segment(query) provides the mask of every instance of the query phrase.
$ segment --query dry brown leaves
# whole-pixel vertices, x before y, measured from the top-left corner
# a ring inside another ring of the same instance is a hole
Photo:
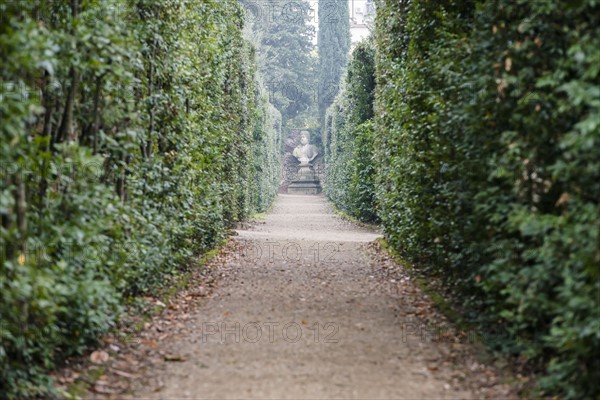
[[[68,360],[65,367],[54,374],[57,388],[63,390],[73,389],[74,385],[87,387],[86,399],[132,399],[132,393],[142,386],[158,391],[162,388],[162,382],[156,378],[150,378],[148,372],[167,362],[182,362],[188,359],[186,354],[168,354],[164,348],[167,341],[184,337],[190,333],[186,329],[186,322],[191,318],[190,314],[199,303],[209,296],[218,285],[218,279],[222,273],[220,269],[227,259],[231,259],[230,253],[236,250],[231,240],[206,266],[194,268],[190,273],[189,284],[168,300],[150,297],[141,298],[146,303],[145,310],[160,310],[148,322],[138,311],[127,313],[122,320],[117,333],[102,339],[103,346],[93,351],[86,357]]]

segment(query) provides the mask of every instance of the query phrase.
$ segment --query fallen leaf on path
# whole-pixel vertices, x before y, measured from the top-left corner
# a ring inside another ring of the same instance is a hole
[[[137,379],[138,377],[138,375],[133,374],[113,368],[112,370],[111,368],[111,372],[115,373],[117,375],[130,379]]]
[[[95,351],[90,355],[90,359],[93,363],[97,364],[101,364],[104,363],[110,359],[108,358],[110,358],[108,353],[104,351]]]
[[[122,390],[119,390],[113,389],[107,386],[106,387],[107,383],[103,382],[97,382],[94,386],[93,390],[97,393],[102,394],[118,394],[122,392]]]
[[[164,358],[165,361],[170,362],[184,362],[188,360],[188,358],[184,356],[178,355],[165,355]]]

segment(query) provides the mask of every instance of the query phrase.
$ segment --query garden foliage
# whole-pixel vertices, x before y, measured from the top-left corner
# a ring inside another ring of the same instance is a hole
[[[375,88],[375,50],[368,40],[359,44],[353,52],[341,90],[326,114],[322,140],[324,147],[326,185],[325,190],[326,194],[341,210],[363,221],[377,221],[377,214],[374,206],[375,188],[375,167],[373,157],[374,150],[373,113],[373,100]]]
[[[600,3],[590,0],[576,2],[543,0],[529,1],[499,0],[476,1],[378,0],[375,36],[375,99],[373,123],[363,123],[370,102],[359,101],[367,86],[369,70],[358,62],[368,47],[365,43],[354,52],[344,88],[328,112],[325,127],[327,194],[341,209],[364,219],[364,211],[376,210],[391,246],[423,273],[438,276],[460,299],[472,321],[481,324],[487,344],[514,356],[541,373],[539,389],[568,399],[597,398],[600,378],[600,56]],[[371,155],[376,162],[362,165]]]
[[[315,70],[316,58],[313,54],[315,46],[312,41],[315,34],[315,27],[311,24],[310,3],[306,0],[291,1],[283,0],[241,0],[247,11],[247,25],[251,30],[257,50],[258,69],[264,82],[264,89],[268,91],[271,103],[282,113],[283,125],[287,125],[288,121],[297,117],[301,118],[315,108],[316,88],[316,77]]]
[[[378,205],[388,241],[403,255],[428,273],[439,275],[477,311],[478,322],[506,333],[495,345],[545,371],[540,388],[568,399],[597,397],[600,378],[600,246],[600,76],[600,4],[593,0],[572,2],[543,0],[529,1],[500,0],[478,1],[379,0],[376,33],[377,61],[376,119],[375,124]]]
[[[344,1],[332,0],[320,0],[318,6],[318,19],[319,23],[318,38],[318,51],[319,59],[317,68],[318,76],[318,100],[319,122],[324,121],[326,112],[333,102],[340,89],[344,72],[346,68],[351,41],[350,34],[350,20],[348,3]]]
[[[254,48],[242,36],[243,12],[237,1],[72,0],[2,2],[0,13],[0,101],[1,168],[0,195],[0,325],[0,391],[5,398],[46,397],[49,383],[45,372],[70,355],[79,354],[115,325],[124,298],[150,291],[224,237],[225,230],[254,211],[264,211],[276,196],[280,145],[280,115],[255,88]]]

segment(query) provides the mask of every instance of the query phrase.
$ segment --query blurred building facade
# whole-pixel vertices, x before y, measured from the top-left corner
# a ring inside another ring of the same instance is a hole
[[[369,35],[374,22],[375,14],[375,4],[374,0],[348,0],[349,4],[350,18],[350,28],[352,44],[351,46],[352,50],[358,43]]]

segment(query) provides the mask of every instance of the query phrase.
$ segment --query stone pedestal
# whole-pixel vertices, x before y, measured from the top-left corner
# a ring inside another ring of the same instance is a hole
[[[311,164],[300,164],[297,178],[288,186],[288,194],[316,194],[320,193],[322,189],[318,178]]]

